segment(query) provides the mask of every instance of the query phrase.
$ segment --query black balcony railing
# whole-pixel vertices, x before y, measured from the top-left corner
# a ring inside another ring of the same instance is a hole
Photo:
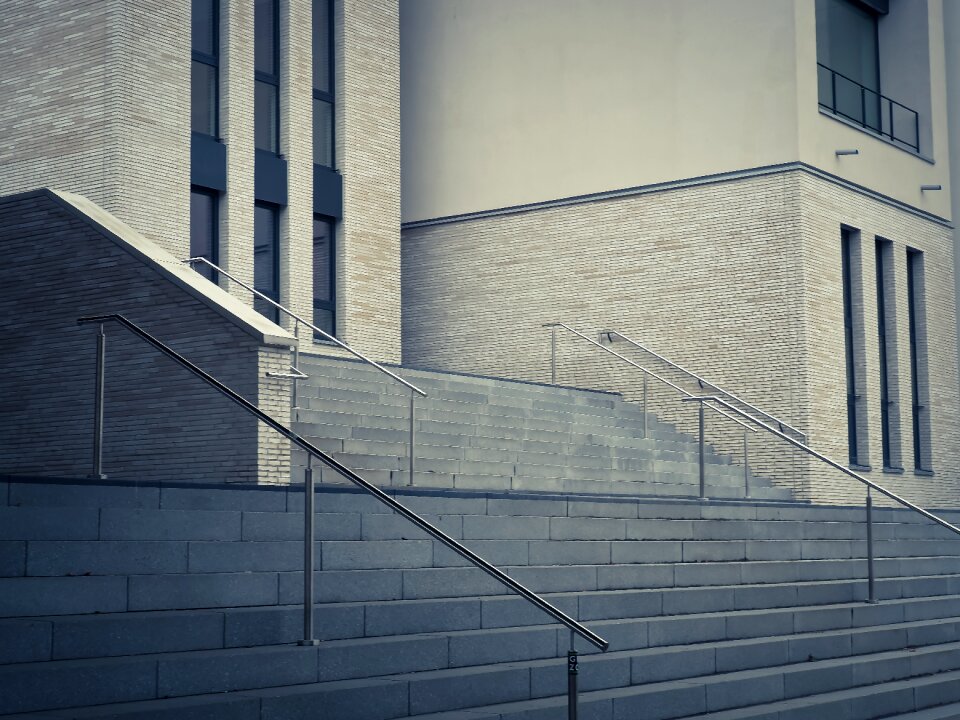
[[[819,106],[893,141],[919,152],[919,116],[917,112],[875,91],[868,88],[846,76],[818,63],[818,98]]]

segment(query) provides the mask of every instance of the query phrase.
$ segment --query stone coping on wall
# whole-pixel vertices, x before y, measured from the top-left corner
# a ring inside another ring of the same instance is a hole
[[[68,192],[46,188],[0,199],[4,201],[34,197],[46,197],[92,227],[141,262],[178,287],[193,296],[264,345],[287,347],[293,347],[298,343],[294,336],[195,271],[175,257],[108,212],[84,197]]]

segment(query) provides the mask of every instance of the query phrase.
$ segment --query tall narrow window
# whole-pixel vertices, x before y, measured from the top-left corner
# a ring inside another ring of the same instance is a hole
[[[908,310],[911,369],[913,444],[914,470],[924,472],[931,470],[930,422],[929,407],[929,393],[927,359],[927,335],[924,290],[925,283],[923,253],[912,249],[907,249]]]
[[[333,336],[336,332],[335,313],[335,264],[334,241],[334,222],[320,216],[315,216],[313,222],[313,324]],[[325,338],[318,335],[316,339],[321,340]]]
[[[334,164],[334,81],[333,77],[332,6],[331,0],[313,0],[313,62],[312,66],[313,88],[313,132],[314,164],[332,168]]]
[[[863,376],[863,356],[862,289],[860,271],[859,232],[843,228],[841,232],[841,260],[845,347],[847,418],[849,461],[851,465],[866,465],[866,417],[861,407],[859,385]]]
[[[279,302],[279,209],[276,205],[258,202],[255,206],[254,223],[254,287],[259,292],[275,301]],[[275,322],[278,322],[278,310],[271,304],[259,298],[255,298],[254,309]]]
[[[218,4],[217,0],[192,0],[192,59],[191,82],[191,128],[193,132],[213,137],[218,137],[218,81],[219,61]]]
[[[898,396],[898,387],[895,300],[893,269],[893,251],[891,242],[877,237],[875,248],[876,270],[878,336],[881,425],[883,467],[887,469],[900,469],[899,431],[899,415],[894,398]]]
[[[280,144],[279,119],[280,99],[279,17],[277,0],[255,0],[254,37],[255,78],[254,99],[254,120],[255,145],[258,149],[279,153]]]
[[[190,227],[190,257],[204,257],[216,265],[218,262],[218,214],[217,209],[218,197],[216,192],[197,187],[191,187]],[[207,265],[200,263],[195,265],[195,269],[210,280],[216,282],[215,272]]]

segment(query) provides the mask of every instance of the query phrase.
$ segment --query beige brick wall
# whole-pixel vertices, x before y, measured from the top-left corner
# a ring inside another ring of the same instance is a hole
[[[73,210],[68,210],[44,191],[0,199],[0,242],[9,254],[0,271],[0,312],[5,319],[0,334],[0,413],[0,471],[13,474],[81,478],[91,472],[96,326],[77,326],[79,316],[120,313],[283,422],[289,411],[289,384],[263,377],[266,371],[281,368],[289,361],[289,348],[266,346],[212,307],[159,274]],[[198,482],[288,482],[290,464],[285,442],[275,434],[268,439],[256,419],[116,324],[107,324],[103,469],[111,479]]]
[[[897,330],[901,405],[909,407],[909,362],[906,319],[905,245],[926,252],[931,384],[944,389],[932,399],[934,478],[874,473],[869,477],[922,502],[940,504],[960,502],[960,470],[955,459],[960,445],[950,229],[800,170],[793,171],[647,194],[406,229],[404,233],[404,361],[412,365],[550,381],[550,334],[541,324],[562,320],[595,337],[598,330],[618,329],[808,433],[813,447],[845,463],[847,458],[843,322],[839,248],[841,223],[860,228],[868,241],[862,257],[866,383],[870,456],[879,458],[876,305],[873,235],[894,241],[897,264]],[[572,336],[561,335],[558,345],[558,382],[602,386],[640,396],[638,375]],[[825,501],[861,501],[863,493],[837,474],[799,473],[808,462],[793,452],[777,467],[778,479]],[[674,392],[651,391],[651,408],[686,430],[695,427],[695,407],[677,402]],[[708,421],[711,441],[736,454],[743,435],[721,431],[720,420]],[[909,418],[901,420],[903,457],[911,457]],[[752,435],[758,460],[769,456],[772,445]]]
[[[344,180],[344,216],[337,233],[338,322],[343,340],[384,362],[400,362],[400,123],[399,3],[395,0],[337,0],[335,6],[336,103],[336,161]]]
[[[190,3],[185,0],[131,3],[120,0],[79,0],[65,4],[56,0],[10,0],[3,5],[4,30],[0,35],[0,63],[4,68],[0,94],[0,196],[40,187],[55,187],[84,194],[173,253],[188,247],[189,185],[189,100],[190,34],[183,29],[189,26]]]

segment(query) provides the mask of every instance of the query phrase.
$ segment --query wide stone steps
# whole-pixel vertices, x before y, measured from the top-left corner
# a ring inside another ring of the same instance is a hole
[[[428,389],[429,397],[416,399],[416,471],[412,484],[420,487],[609,494],[669,497],[699,495],[698,445],[695,439],[614,394],[487,378],[412,371],[410,379]],[[411,485],[407,447],[410,422],[409,391],[370,368],[356,363],[306,356],[301,364],[311,377],[299,383],[295,430],[373,483],[383,486]],[[709,497],[732,498],[745,496],[743,466],[714,451],[708,439],[705,450],[707,493]],[[789,500],[792,496],[787,488],[772,488],[769,480],[758,476],[751,481],[751,497],[762,500]],[[293,477],[298,480],[306,463],[305,453],[293,452]],[[710,420],[730,424],[723,417]],[[340,482],[331,472],[330,482]]]
[[[553,625],[538,628],[514,628],[325,642],[316,648],[289,646],[180,652],[93,660],[70,660],[10,665],[0,668],[0,685],[9,689],[0,699],[0,713],[24,712],[65,707],[231,691],[375,678],[383,685],[408,680],[412,707],[430,711],[469,707],[460,694],[428,698],[430,685],[441,679],[456,684],[469,677],[471,687],[484,689],[484,697],[515,700],[551,696],[562,692],[565,676],[557,655],[563,652],[567,632]],[[672,682],[694,678],[706,693],[706,711],[773,701],[809,693],[831,691],[852,686],[956,669],[960,660],[955,639],[959,620],[831,631],[802,632],[782,637],[765,634],[765,626],[747,622],[739,623],[744,634],[711,632],[706,624],[683,645],[657,649],[675,629],[648,626],[648,634],[629,632],[608,654],[584,656],[581,673],[584,705],[592,701],[590,690],[643,685],[638,692],[619,696],[658,701],[660,693]],[[529,688],[512,687],[513,698],[503,698],[501,684],[504,671],[528,677]],[[911,650],[892,649],[906,639]]]

